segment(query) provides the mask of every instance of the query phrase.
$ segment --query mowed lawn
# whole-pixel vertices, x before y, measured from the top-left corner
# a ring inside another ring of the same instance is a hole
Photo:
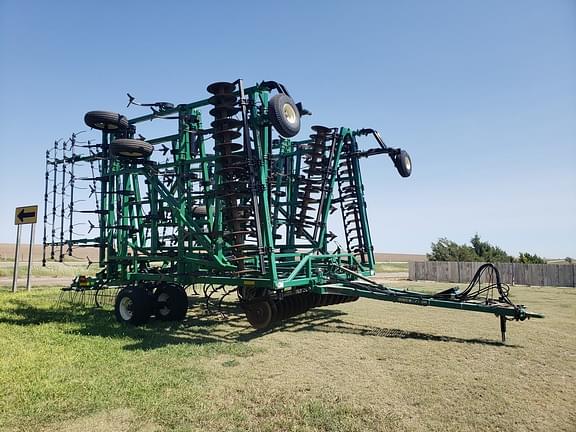
[[[227,306],[228,318],[205,314],[199,300],[184,323],[170,325],[154,322],[142,328],[127,328],[116,323],[110,310],[56,305],[60,291],[49,289],[15,293],[0,291],[0,431],[414,431],[575,431],[576,427],[576,289],[512,287],[513,299],[547,315],[545,319],[509,324],[508,343],[501,345],[498,320],[491,315],[386,303],[369,300],[317,309],[292,319],[264,333],[255,333],[231,304]],[[447,284],[391,282],[392,286],[411,286],[434,291],[443,289]]]

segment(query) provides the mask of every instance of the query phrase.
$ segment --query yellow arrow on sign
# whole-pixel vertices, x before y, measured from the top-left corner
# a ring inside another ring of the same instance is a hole
[[[15,225],[28,224],[36,223],[37,221],[38,205],[33,206],[17,207],[15,213]]]

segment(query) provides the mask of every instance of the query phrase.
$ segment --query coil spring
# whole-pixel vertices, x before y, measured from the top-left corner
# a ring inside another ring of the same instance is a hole
[[[348,156],[350,152],[350,144],[345,142],[342,152],[342,158],[338,168],[337,179],[344,230],[348,254],[349,252],[359,257],[361,262],[365,262],[366,258],[366,251],[359,211],[359,206],[357,194],[357,180],[354,174],[351,158]]]
[[[296,234],[297,237],[303,237],[306,233],[310,234],[307,229],[315,227],[316,214],[319,210],[318,205],[321,201],[322,195],[325,191],[324,183],[326,174],[328,167],[326,166],[328,159],[326,156],[327,144],[328,140],[332,138],[332,129],[321,126],[313,126],[312,128],[315,133],[310,136],[312,142],[303,147],[305,168],[302,171],[306,174],[301,176],[299,180],[298,197],[298,207],[301,211],[295,216]]]
[[[229,246],[225,250],[229,261],[237,263],[238,273],[251,273],[254,269],[245,269],[245,260],[252,258],[257,249],[254,240],[256,238],[254,216],[249,187],[249,172],[247,158],[242,144],[233,141],[242,136],[239,131],[243,122],[233,117],[240,111],[237,97],[234,93],[236,87],[235,83],[217,82],[208,86],[207,91],[212,94],[211,103],[213,107],[209,113],[215,118],[211,125],[213,129],[215,160],[215,177],[219,180],[215,188],[215,198],[221,201],[223,231],[222,236]]]

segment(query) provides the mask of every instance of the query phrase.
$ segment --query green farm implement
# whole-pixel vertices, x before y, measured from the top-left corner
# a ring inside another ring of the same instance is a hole
[[[539,316],[511,302],[494,266],[483,266],[466,291],[449,290],[433,295],[388,288],[373,281],[375,263],[360,166],[361,158],[387,154],[402,177],[411,176],[411,160],[406,151],[386,146],[377,130],[314,126],[308,138],[298,140],[301,116],[311,114],[299,103],[295,103],[283,85],[270,80],[246,89],[240,81],[211,83],[206,99],[179,105],[163,102],[140,104],[129,94],[129,105],[148,106],[152,112],[131,119],[108,111],[90,111],[84,117],[86,125],[102,133],[96,141],[80,141],[77,134],[65,141],[57,141],[46,154],[44,259],[62,259],[80,247],[98,248],[97,275],[77,277],[66,291],[98,294],[115,289],[115,315],[119,321],[136,325],[145,323],[152,316],[168,321],[185,319],[188,307],[187,287],[203,287],[206,297],[226,296],[234,292],[250,324],[259,330],[313,308],[357,300],[361,297],[418,305],[486,312],[499,316],[503,338],[507,321]],[[147,128],[164,130],[148,140],[140,135]],[[373,141],[373,147],[365,150],[358,142]],[[339,232],[342,244],[335,242],[334,225]],[[77,234],[77,226],[85,226],[87,233]],[[77,208],[89,201],[96,205],[82,209]]]

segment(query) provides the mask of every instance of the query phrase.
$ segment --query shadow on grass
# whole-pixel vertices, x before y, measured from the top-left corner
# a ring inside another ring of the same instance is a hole
[[[219,313],[208,314],[197,305],[192,306],[187,317],[183,322],[175,323],[162,322],[152,319],[146,326],[132,327],[117,323],[112,310],[78,305],[62,305],[55,307],[36,307],[23,300],[13,299],[6,302],[6,307],[0,317],[0,323],[22,326],[33,326],[43,324],[64,324],[73,327],[62,331],[69,334],[113,338],[128,338],[131,342],[123,347],[128,350],[150,350],[170,345],[185,344],[199,345],[225,343],[245,342],[277,332],[309,332],[342,333],[363,336],[455,343],[476,344],[517,348],[517,345],[504,344],[498,341],[474,338],[469,339],[396,329],[368,326],[349,322],[343,319],[347,314],[339,310],[319,308],[310,310],[306,313],[275,324],[269,329],[262,331],[256,331],[249,326],[237,302],[224,304]]]
[[[209,323],[194,320],[190,317],[182,323],[169,323],[157,321],[152,319],[148,325],[137,327],[121,325],[115,319],[113,311],[109,309],[96,308],[92,306],[72,305],[62,305],[50,307],[36,307],[23,300],[11,300],[6,303],[0,316],[0,323],[22,326],[34,326],[44,324],[60,324],[71,327],[64,327],[61,332],[77,335],[94,336],[119,339],[126,338],[132,341],[123,347],[129,350],[144,350],[153,349],[169,345],[184,344],[190,344],[201,345],[222,342],[221,338],[211,334],[210,329],[213,325]]]
[[[506,344],[496,340],[491,340],[479,338],[462,338],[438,335],[428,333],[409,331],[398,329],[369,326],[349,322],[341,319],[348,314],[337,310],[312,309],[304,315],[295,317],[277,324],[266,331],[240,332],[236,335],[237,340],[244,341],[248,341],[260,336],[278,331],[298,332],[307,331],[314,332],[337,333],[398,339],[409,339],[442,342],[489,345],[492,346],[501,346],[511,348],[518,348],[518,345]]]

